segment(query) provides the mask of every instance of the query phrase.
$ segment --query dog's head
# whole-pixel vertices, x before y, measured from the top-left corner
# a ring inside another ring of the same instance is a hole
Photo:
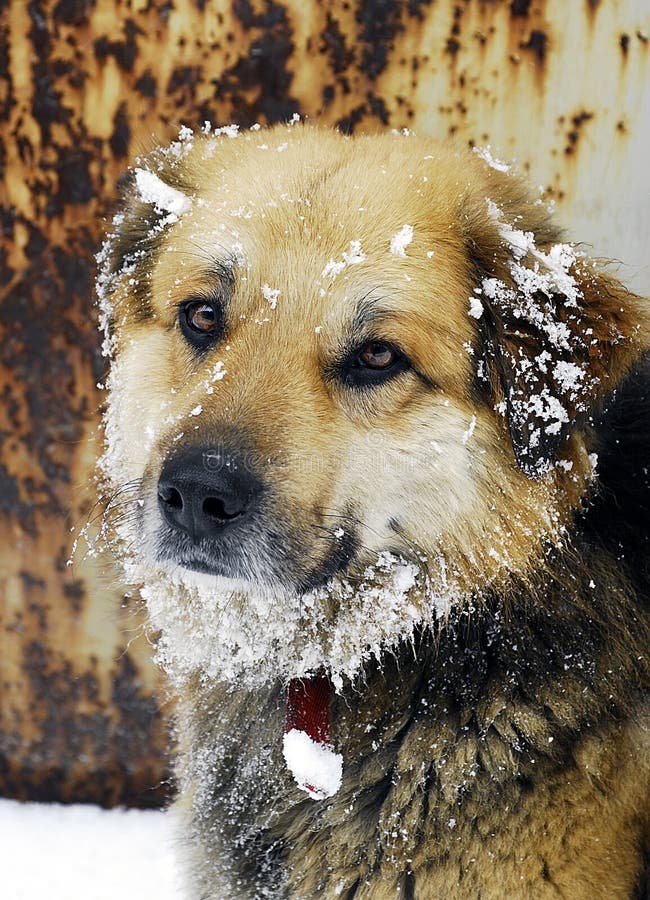
[[[136,514],[122,519],[133,559],[164,588],[149,589],[150,607],[197,644],[200,629],[211,648],[223,640],[243,666],[257,666],[274,654],[278,671],[294,675],[323,663],[351,671],[364,654],[436,615],[434,610],[537,567],[547,547],[557,541],[588,490],[594,462],[589,443],[589,421],[628,370],[645,338],[636,299],[558,236],[542,201],[531,199],[515,176],[480,158],[413,137],[391,135],[350,139],[316,128],[281,127],[268,131],[190,135],[140,164],[125,187],[123,208],[103,253],[99,285],[112,361],[103,468],[113,492],[132,486]]]

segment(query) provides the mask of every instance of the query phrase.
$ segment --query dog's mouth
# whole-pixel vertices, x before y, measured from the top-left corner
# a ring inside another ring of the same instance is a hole
[[[355,532],[341,530],[334,538],[334,542],[331,546],[330,551],[321,564],[311,569],[304,578],[297,586],[299,593],[308,593],[326,585],[333,578],[347,572],[354,563],[358,555],[359,542]]]
[[[311,515],[275,500],[269,491],[255,513],[223,526],[218,533],[201,537],[171,526],[162,516],[153,490],[145,485],[138,523],[130,522],[130,534],[141,554],[133,560],[135,576],[139,562],[146,577],[141,592],[152,626],[159,630],[158,657],[174,678],[182,679],[199,671],[210,678],[248,684],[264,684],[279,677],[288,679],[308,677],[321,670],[327,671],[337,691],[344,677],[354,677],[378,648],[411,633],[416,624],[434,616],[434,608],[427,598],[427,579],[422,567],[402,541],[381,540],[381,547],[370,546],[380,533],[367,527],[357,509],[312,508]]]
[[[158,561],[205,575],[279,588],[283,591],[302,595],[323,587],[335,577],[344,575],[353,569],[357,560],[359,541],[355,531],[339,529],[322,537],[310,548],[298,536],[276,529],[251,525],[244,533],[196,541],[189,537],[161,526],[155,544],[155,556]]]

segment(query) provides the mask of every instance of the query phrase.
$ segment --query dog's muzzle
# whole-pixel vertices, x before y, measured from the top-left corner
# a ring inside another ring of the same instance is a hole
[[[259,475],[259,459],[250,452],[222,447],[218,449],[198,446],[180,449],[176,455],[166,460],[159,475],[157,487],[157,505],[162,521],[155,540],[157,559],[172,562],[186,569],[306,593],[324,584],[331,578],[346,569],[355,555],[358,543],[354,532],[349,528],[339,534],[316,520],[313,532],[319,537],[324,533],[329,537],[315,543],[311,530],[300,525],[290,509],[274,492],[269,478]]]

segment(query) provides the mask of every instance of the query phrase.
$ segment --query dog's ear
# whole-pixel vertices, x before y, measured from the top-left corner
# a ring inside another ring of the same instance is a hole
[[[573,246],[560,241],[557,233],[540,214],[539,204],[518,205],[508,213],[488,199],[485,217],[475,231],[469,247],[476,269],[476,285],[469,312],[478,319],[482,346],[480,373],[488,386],[495,406],[506,418],[516,460],[523,471],[531,477],[543,474],[557,460],[570,436],[588,424],[649,342],[648,314],[640,299]]]
[[[96,286],[101,311],[102,325],[106,334],[105,349],[110,347],[115,323],[130,318],[136,321],[144,320],[151,315],[149,274],[151,270],[151,255],[155,253],[160,245],[166,228],[177,221],[179,217],[191,207],[192,186],[181,179],[177,164],[181,151],[174,153],[160,148],[153,151],[122,178],[120,185],[120,201],[109,233],[97,257],[98,267]],[[128,293],[128,303],[121,303],[124,293]]]

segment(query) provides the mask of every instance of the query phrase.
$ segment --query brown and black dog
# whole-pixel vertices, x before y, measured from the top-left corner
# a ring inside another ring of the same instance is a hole
[[[178,696],[178,773],[188,898],[482,898],[628,898],[644,896],[649,824],[650,746],[646,700],[649,683],[650,337],[647,305],[561,237],[544,204],[488,153],[461,152],[408,134],[347,138],[331,131],[297,125],[239,133],[233,128],[189,134],[140,162],[125,187],[122,209],[100,258],[99,291],[112,365],[102,466],[109,524],[112,510],[130,578],[141,582],[153,627],[160,630],[159,654]],[[299,717],[313,760],[282,748],[286,717]],[[321,793],[308,787],[332,763]]]

